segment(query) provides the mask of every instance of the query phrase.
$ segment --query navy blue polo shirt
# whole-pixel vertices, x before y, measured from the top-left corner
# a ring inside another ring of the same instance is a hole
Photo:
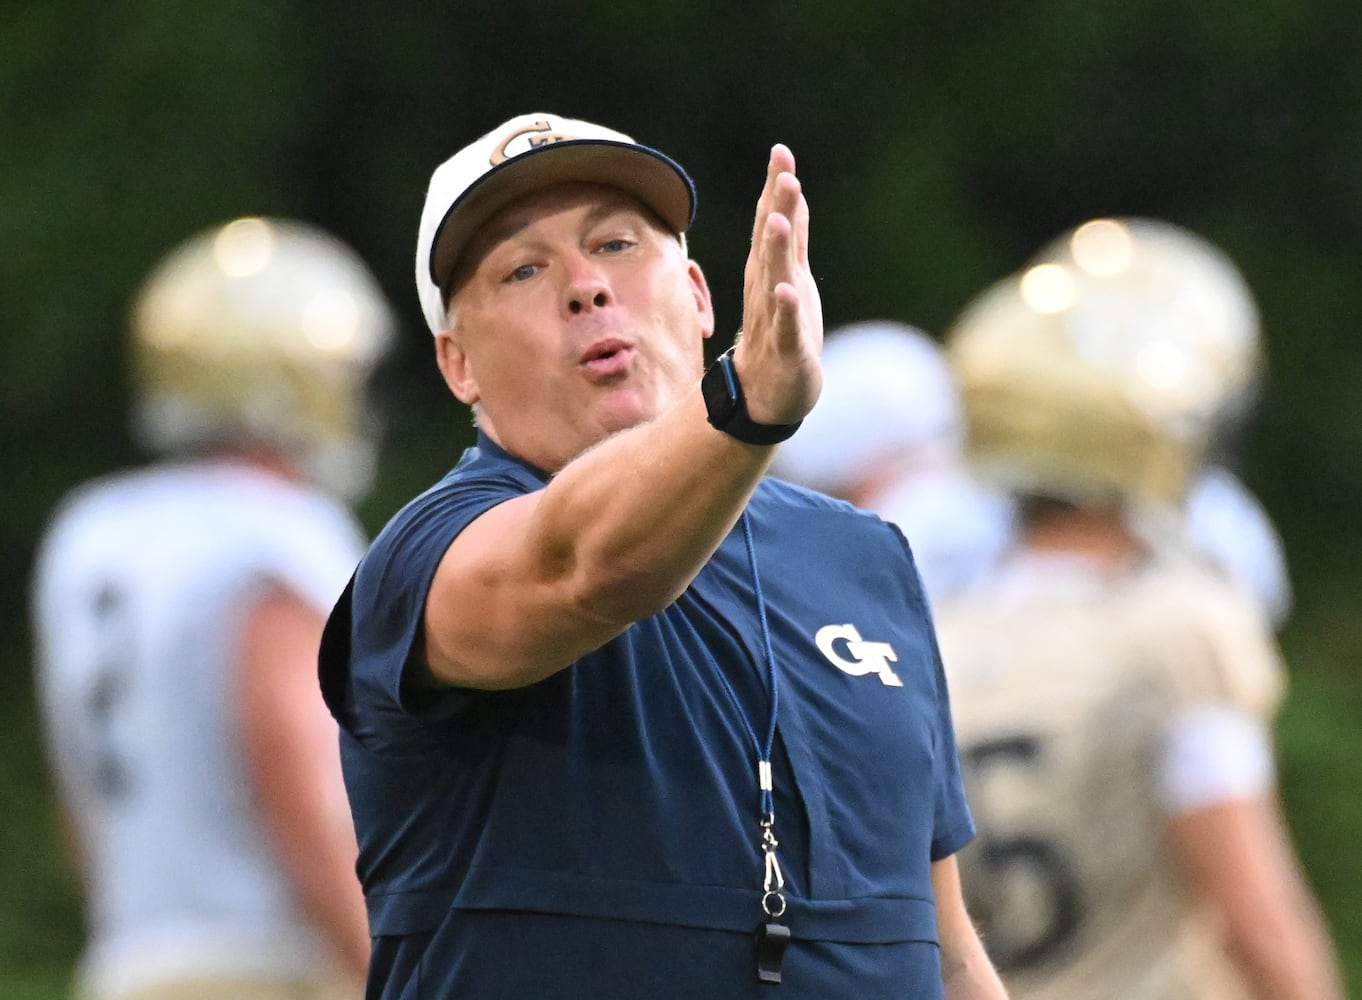
[[[399,512],[374,542],[329,620],[321,652],[322,687],[341,728],[343,766],[360,846],[359,864],[374,942],[369,998],[464,997],[758,997],[751,932],[761,921],[760,805],[752,733],[764,734],[770,702],[756,592],[742,526],[736,527],[679,600],[551,677],[519,690],[489,692],[461,689],[415,694],[403,682],[420,653],[423,606],[436,566],[458,531],[498,502],[542,488],[547,478],[482,436],[450,474]],[[929,614],[907,544],[895,527],[839,501],[768,478],[759,485],[747,509],[780,689],[774,770],[776,826],[792,939],[780,992],[785,998],[940,996],[930,865],[964,846],[974,832],[964,799],[944,677]]]

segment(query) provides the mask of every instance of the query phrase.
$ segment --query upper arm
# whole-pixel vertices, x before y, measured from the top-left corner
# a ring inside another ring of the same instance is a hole
[[[1166,823],[1170,849],[1200,903],[1213,911],[1224,929],[1225,944],[1247,980],[1253,982],[1265,997],[1342,998],[1343,990],[1326,925],[1292,850],[1289,834],[1274,796],[1264,796],[1231,800],[1174,816]]]
[[[596,587],[598,578],[576,563],[577,554],[569,546],[555,547],[539,537],[536,516],[542,490],[500,502],[471,521],[451,542],[440,559],[432,577],[423,612],[425,664],[437,683],[476,688],[508,688],[526,685],[554,673],[621,632],[627,624],[606,620],[592,612],[586,580]]]
[[[288,837],[288,829],[309,813],[309,804],[338,823],[350,822],[340,770],[337,727],[323,701],[317,677],[317,654],[324,618],[316,608],[284,586],[270,585],[254,596],[245,614],[239,644],[235,707],[237,726],[249,774],[265,812],[277,835]]]

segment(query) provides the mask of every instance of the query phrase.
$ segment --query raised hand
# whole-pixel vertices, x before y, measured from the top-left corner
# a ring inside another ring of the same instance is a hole
[[[821,304],[809,263],[809,208],[796,172],[793,153],[781,143],[772,147],[765,184],[756,207],[751,247],[745,268],[743,326],[734,358],[751,418],[759,423],[793,423],[803,418],[815,404],[822,387],[821,355],[823,335]]]

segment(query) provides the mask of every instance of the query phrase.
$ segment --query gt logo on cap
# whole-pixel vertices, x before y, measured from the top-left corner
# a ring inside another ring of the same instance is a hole
[[[508,134],[500,144],[495,147],[489,159],[490,165],[495,166],[520,153],[559,141],[575,139],[580,137],[553,131],[550,123],[545,119],[515,130]],[[532,136],[528,140],[528,149],[510,153],[509,148],[520,136]]]

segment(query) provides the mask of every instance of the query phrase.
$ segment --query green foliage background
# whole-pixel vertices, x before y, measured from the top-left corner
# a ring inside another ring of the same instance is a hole
[[[54,502],[76,482],[137,458],[128,436],[120,340],[131,295],[160,254],[195,230],[247,212],[293,216],[321,224],[356,246],[381,278],[405,325],[400,353],[388,373],[390,434],[382,484],[362,509],[370,529],[450,465],[468,439],[467,419],[439,383],[410,281],[417,218],[430,170],[459,145],[516,112],[545,110],[609,122],[674,155],[695,175],[701,196],[692,245],[714,288],[722,329],[735,330],[751,212],[769,145],[779,139],[794,148],[813,210],[813,251],[828,323],[892,316],[940,333],[971,296],[1065,228],[1096,214],[1145,214],[1172,220],[1207,235],[1235,257],[1258,295],[1268,340],[1270,381],[1238,466],[1278,522],[1292,564],[1298,607],[1282,638],[1293,676],[1281,730],[1284,793],[1303,859],[1324,903],[1355,992],[1362,990],[1362,791],[1359,580],[1362,551],[1362,349],[1356,340],[1362,279],[1362,7],[1342,0],[1208,0],[899,2],[626,2],[305,4],[299,0],[10,1],[0,9],[0,453],[5,478],[0,513],[0,816],[0,996],[36,1000],[59,996],[80,940],[79,897],[61,865],[32,707],[25,590],[35,542]]]

